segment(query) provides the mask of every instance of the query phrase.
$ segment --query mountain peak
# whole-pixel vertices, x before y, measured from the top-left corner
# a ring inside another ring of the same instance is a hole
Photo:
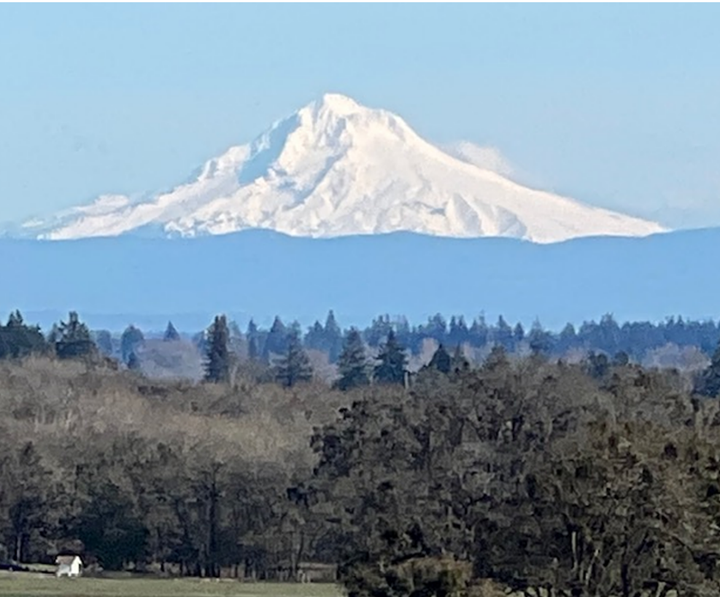
[[[325,111],[334,113],[338,115],[346,116],[360,111],[366,109],[353,99],[345,95],[337,93],[326,93],[312,104],[317,111]]]
[[[496,173],[445,152],[418,136],[402,118],[386,110],[367,108],[343,94],[328,93],[286,118],[278,121],[249,144],[230,148],[225,154],[208,161],[192,181],[138,203],[119,196],[105,196],[90,206],[77,208],[50,222],[36,222],[26,225],[27,232],[41,238],[60,239],[140,233],[189,236],[229,233],[250,228],[265,228],[296,236],[325,237],[406,231],[432,235],[458,237],[506,236],[544,243],[584,236],[643,236],[664,230],[657,224],[579,203],[567,198],[523,187]]]

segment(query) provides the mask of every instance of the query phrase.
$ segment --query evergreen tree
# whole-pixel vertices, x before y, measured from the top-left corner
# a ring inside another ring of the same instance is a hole
[[[464,343],[469,340],[469,330],[462,315],[458,317],[452,316],[449,325],[449,331],[447,339],[449,343],[456,346]]]
[[[322,324],[319,321],[315,321],[313,325],[309,328],[304,340],[304,345],[309,349],[321,351],[325,350],[325,331]]]
[[[46,352],[47,348],[47,343],[39,327],[26,325],[19,311],[16,311],[10,314],[7,325],[5,326],[0,325],[0,359],[5,358],[23,358],[33,353],[38,354]]]
[[[442,344],[439,345],[433,356],[427,366],[428,368],[435,369],[445,374],[450,374],[452,367],[452,361],[451,357]]]
[[[483,314],[476,319],[474,320],[469,333],[471,344],[476,347],[481,348],[485,346],[488,342],[490,332]]]
[[[271,354],[280,355],[286,352],[288,344],[288,333],[286,328],[279,316],[276,316],[266,339],[263,349],[263,356],[265,360],[268,360]]]
[[[61,322],[57,331],[57,341],[55,345],[55,350],[58,357],[62,359],[79,358],[93,355],[96,349],[95,345],[92,340],[90,332],[86,324],[81,322],[76,312],[70,312],[69,317],[67,322]]]
[[[379,346],[383,338],[385,338],[392,331],[392,327],[388,314],[374,319],[370,327],[366,330],[365,339],[367,341],[368,345],[372,347]]]
[[[513,333],[514,342],[516,347],[525,339],[525,331],[522,323],[518,322],[515,327]]]
[[[439,313],[430,318],[429,319],[427,325],[421,330],[426,336],[434,339],[440,343],[444,342],[447,334],[447,325],[443,316]]]
[[[369,365],[363,341],[359,331],[355,328],[351,328],[345,339],[343,349],[338,359],[338,370],[341,377],[334,383],[337,388],[344,391],[354,387],[365,386],[370,384],[370,374]]]
[[[331,309],[328,314],[324,328],[325,345],[329,358],[330,363],[336,363],[343,346],[343,337],[341,329],[335,318],[334,312]]]
[[[556,350],[560,353],[564,353],[574,345],[577,339],[575,327],[569,322],[560,333],[557,342]]]
[[[539,321],[535,320],[528,337],[529,346],[533,354],[537,355],[539,354],[548,352],[551,347],[551,337],[549,333],[545,331]]]
[[[390,330],[385,343],[381,348],[380,352],[377,359],[379,361],[374,370],[374,377],[377,382],[391,384],[404,384],[407,362],[407,358],[403,348],[397,340],[394,331]]]
[[[169,321],[163,337],[163,341],[167,342],[171,342],[180,340],[180,336],[178,332],[171,321]]]
[[[248,324],[245,335],[248,343],[248,358],[253,361],[258,360],[260,357],[263,344],[262,341],[262,336],[258,328],[253,319],[251,319]]]
[[[124,331],[121,337],[120,343],[121,345],[121,358],[126,365],[130,356],[144,341],[144,333],[133,325],[129,325]]]
[[[287,347],[285,353],[278,363],[276,369],[276,381],[285,387],[292,387],[301,382],[311,381],[313,376],[313,371],[309,359],[302,346],[299,330],[293,326],[287,338]]]
[[[500,315],[495,328],[493,331],[493,339],[494,343],[502,346],[505,350],[510,351],[512,350],[514,345],[513,336],[513,332],[511,326],[507,323],[502,315]]]
[[[206,347],[205,376],[206,381],[214,383],[227,383],[230,378],[229,331],[225,315],[215,316],[213,324],[208,328]]]

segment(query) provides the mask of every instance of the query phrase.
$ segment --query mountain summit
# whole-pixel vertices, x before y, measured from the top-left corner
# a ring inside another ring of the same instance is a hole
[[[418,136],[401,117],[387,111],[368,108],[341,94],[328,94],[276,123],[249,144],[233,147],[220,156],[207,161],[192,181],[140,202],[118,195],[102,196],[90,205],[74,208],[48,221],[25,222],[23,230],[34,237],[54,240],[141,233],[188,237],[229,233],[250,228],[270,229],[295,236],[326,237],[406,231],[449,237],[510,236],[544,244],[584,236],[645,236],[664,230],[658,224],[582,204],[553,194],[530,189],[491,171],[452,156]]]

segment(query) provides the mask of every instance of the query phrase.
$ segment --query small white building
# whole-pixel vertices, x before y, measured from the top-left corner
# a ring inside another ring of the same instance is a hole
[[[80,557],[76,555],[58,555],[55,562],[57,566],[56,573],[57,577],[65,576],[70,577],[76,577],[81,575],[83,563]]]

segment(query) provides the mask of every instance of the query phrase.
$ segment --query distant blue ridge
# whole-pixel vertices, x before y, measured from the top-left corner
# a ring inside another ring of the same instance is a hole
[[[464,315],[469,320],[483,312],[490,323],[502,313],[508,321],[529,324],[537,317],[547,329],[560,329],[567,322],[578,324],[612,313],[617,320],[661,320],[674,314],[693,319],[717,318],[720,313],[720,276],[714,260],[720,253],[720,229],[679,231],[642,238],[594,237],[543,245],[505,238],[458,239],[402,233],[317,239],[293,237],[272,231],[254,229],[226,235],[186,239],[164,239],[127,236],[59,241],[44,241],[1,238],[0,317],[19,307],[28,320],[47,327],[74,309],[93,327],[120,330],[131,322],[148,329],[163,330],[169,318],[182,330],[205,328],[215,314],[223,311],[244,325],[251,316],[259,323],[267,323],[278,313],[286,323],[295,319],[307,326],[333,309],[342,326],[366,325],[379,314],[406,315],[411,323],[421,323],[435,313]]]

